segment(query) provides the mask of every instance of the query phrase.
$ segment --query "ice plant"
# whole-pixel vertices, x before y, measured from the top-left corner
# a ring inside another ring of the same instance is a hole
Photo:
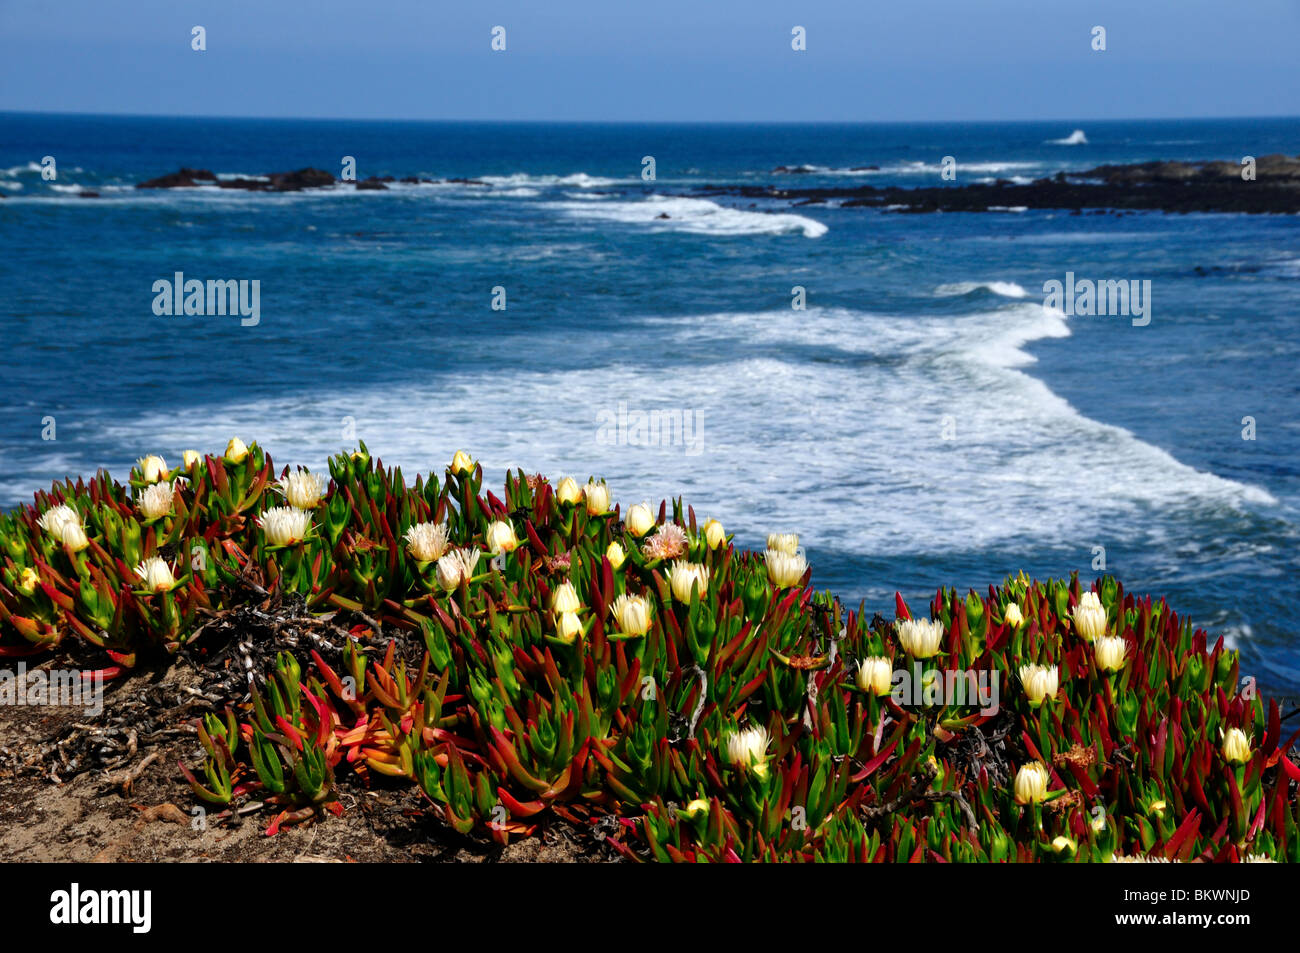
[[[202,459],[199,453],[192,449],[186,449],[183,454],[183,467],[187,472],[193,469]]]
[[[904,650],[915,659],[927,659],[937,654],[944,634],[942,622],[922,619],[901,619],[896,622],[896,633],[899,641]]]
[[[556,617],[556,638],[565,643],[573,643],[582,632],[582,624],[576,612],[563,612]]]
[[[570,581],[566,580],[554,589],[551,607],[553,612],[558,615],[563,613],[576,612],[581,608],[581,602],[574,586]]]
[[[1249,737],[1239,728],[1233,727],[1228,730],[1223,740],[1221,749],[1224,757],[1229,763],[1242,764],[1251,759],[1251,749]]]
[[[322,477],[304,470],[300,470],[289,474],[278,484],[278,488],[284,496],[289,505],[301,510],[311,510],[317,506],[325,493],[326,485]]]
[[[769,534],[767,538],[767,549],[782,552],[791,555],[797,554],[799,546],[799,535],[795,533],[788,533],[784,534]]]
[[[716,550],[726,542],[726,536],[724,528],[718,520],[714,519],[709,519],[704,525],[702,531],[706,544],[710,550]]]
[[[1013,602],[1007,605],[1004,611],[1004,623],[1014,628],[1018,628],[1023,625],[1024,619],[1019,605]]]
[[[802,554],[790,554],[781,550],[768,549],[764,555],[768,577],[777,588],[791,588],[800,584],[807,569],[807,560]]]
[[[475,462],[468,453],[463,450],[457,450],[454,454],[450,465],[450,469],[453,474],[460,475],[472,472],[475,466]]]
[[[61,525],[60,536],[61,542],[73,552],[81,552],[89,546],[89,541],[80,522],[68,522]]]
[[[469,582],[482,555],[480,549],[459,548],[449,552],[437,560],[435,573],[438,584],[445,590],[457,589],[462,582]]]
[[[449,532],[446,523],[423,522],[411,526],[404,535],[407,552],[417,561],[426,563],[437,561],[445,555],[449,547]]]
[[[679,560],[672,564],[670,572],[670,583],[672,592],[675,598],[683,603],[687,603],[691,601],[693,587],[697,588],[699,596],[703,598],[707,592],[710,576],[710,569],[700,564]]]
[[[156,520],[171,514],[173,509],[174,497],[174,490],[172,482],[158,482],[153,483],[142,490],[137,499],[137,507],[146,520]]]
[[[688,548],[688,539],[685,530],[675,523],[667,523],[645,541],[642,546],[642,552],[647,558],[663,560],[668,559],[674,559],[685,554]]]
[[[726,736],[726,758],[733,766],[745,770],[751,770],[760,777],[766,775],[767,749],[770,743],[770,736],[763,726],[753,726],[748,728],[732,732]]]
[[[302,542],[307,536],[312,525],[311,513],[291,506],[281,506],[266,510],[257,523],[263,530],[268,543],[275,546],[288,546]]]
[[[159,455],[149,455],[138,460],[137,465],[141,473],[142,480],[147,483],[155,483],[168,477],[168,472],[165,460]]]
[[[643,502],[631,505],[624,520],[625,527],[632,535],[639,538],[644,536],[655,527],[656,521],[648,503]]]
[[[594,516],[602,515],[609,511],[610,494],[607,486],[603,483],[589,482],[582,490],[588,514]]]
[[[1107,615],[1098,598],[1094,592],[1089,591],[1082,595],[1072,613],[1075,629],[1085,641],[1092,642],[1106,634]]]
[[[611,607],[611,614],[616,621],[622,634],[630,636],[643,636],[649,631],[652,610],[650,601],[644,596],[624,594],[616,598]]]
[[[574,480],[570,477],[565,477],[558,485],[555,492],[556,499],[561,503],[568,505],[573,505],[579,502],[582,498],[582,491]]]
[[[63,529],[65,525],[70,524],[80,525],[80,517],[74,509],[64,503],[48,509],[37,521],[38,525],[53,538],[61,540],[63,536]]]
[[[166,561],[155,556],[146,559],[134,570],[149,591],[156,593],[170,590],[177,584],[170,567]]]
[[[1026,695],[1034,706],[1041,704],[1045,699],[1053,699],[1057,696],[1059,674],[1056,666],[1045,666],[1034,664],[1021,665],[1018,673]]]
[[[1047,767],[1041,762],[1035,761],[1023,765],[1017,772],[1014,782],[1014,792],[1016,804],[1026,805],[1041,802],[1047,797],[1047,787],[1050,777]]]
[[[224,453],[224,460],[229,463],[234,464],[239,464],[248,456],[248,447],[237,437],[232,437],[228,442],[227,446]]]
[[[605,552],[605,558],[609,560],[611,567],[616,570],[621,569],[626,559],[626,554],[623,548],[617,540],[611,541]]]
[[[1104,671],[1117,671],[1124,666],[1127,647],[1124,637],[1118,636],[1100,636],[1094,643],[1094,652],[1098,667]]]
[[[485,538],[488,551],[494,555],[512,552],[518,547],[519,543],[512,525],[507,521],[497,520],[490,523],[485,533]]]
[[[868,692],[880,696],[889,695],[892,689],[893,667],[891,659],[880,656],[869,656],[859,660],[855,679],[857,687],[864,693]]]

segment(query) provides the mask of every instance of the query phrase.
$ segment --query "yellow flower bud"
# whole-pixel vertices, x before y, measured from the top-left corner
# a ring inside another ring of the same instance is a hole
[[[228,463],[237,464],[243,461],[247,456],[249,451],[245,444],[237,437],[232,437],[228,443],[225,451],[224,458]]]
[[[462,450],[458,450],[454,453],[450,468],[452,474],[464,474],[473,471],[475,463],[468,453]]]
[[[655,518],[648,503],[642,502],[630,507],[624,521],[625,526],[632,535],[639,538],[644,536],[653,529],[656,524]]]
[[[555,493],[556,497],[561,503],[572,505],[580,501],[582,497],[582,491],[571,477],[565,477],[557,487]]]
[[[623,548],[617,541],[612,541],[605,552],[605,557],[609,560],[611,567],[615,570],[620,569],[626,560],[626,554]]]
[[[1043,763],[1035,761],[1023,765],[1018,771],[1014,781],[1015,802],[1022,805],[1041,802],[1046,798],[1050,775],[1047,768]]]
[[[1250,738],[1240,729],[1235,727],[1228,730],[1222,744],[1222,752],[1225,759],[1232,763],[1244,763],[1250,760],[1251,756]]]

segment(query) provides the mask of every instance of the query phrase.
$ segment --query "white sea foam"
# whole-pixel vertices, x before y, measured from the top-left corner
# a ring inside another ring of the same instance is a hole
[[[627,182],[635,181],[631,179],[622,180],[592,176],[583,172],[579,172],[563,176],[553,175],[534,175],[519,173],[506,176],[485,175],[476,177],[481,181],[498,188],[512,188],[521,186],[536,187],[546,187],[557,186],[587,188],[617,185],[620,181]]]
[[[968,281],[943,284],[935,288],[934,294],[941,297],[958,296],[966,295],[981,289],[1009,298],[1024,298],[1028,296],[1028,292],[1020,285],[1014,282],[996,281],[976,282]]]
[[[598,203],[572,202],[555,202],[551,207],[577,219],[647,225],[663,230],[712,235],[748,235],[800,232],[807,238],[817,238],[827,233],[827,226],[811,218],[791,213],[770,213],[730,208],[706,199],[655,195],[642,200]]]
[[[1070,334],[1064,316],[1029,301],[958,316],[902,316],[841,309],[716,314],[646,319],[663,353],[679,356],[666,362],[630,353],[625,363],[596,359],[586,368],[552,370],[525,364],[510,371],[454,369],[436,377],[353,390],[338,389],[105,422],[105,436],[113,445],[170,454],[189,446],[220,449],[231,434],[256,435],[281,463],[304,463],[318,469],[339,446],[333,422],[351,416],[372,451],[408,474],[441,468],[459,446],[483,460],[490,483],[500,482],[506,468],[519,466],[553,475],[605,475],[617,499],[625,503],[682,493],[701,515],[717,516],[754,545],[770,527],[798,527],[808,544],[861,553],[968,552],[1018,541],[1101,540],[1150,521],[1149,513],[1229,514],[1273,499],[1262,490],[1194,469],[1123,429],[1085,417],[1042,382],[1019,369],[1032,361],[1026,343]],[[612,446],[597,437],[598,413],[615,411],[620,401],[641,409],[690,409],[700,416],[701,455],[686,457],[681,446]],[[941,438],[947,417],[955,429],[954,440]]]
[[[1088,144],[1087,138],[1083,130],[1077,128],[1069,136],[1058,139],[1047,140],[1047,144],[1071,146]]]
[[[811,175],[838,176],[888,176],[911,175],[938,175],[944,170],[940,162],[928,162],[918,160],[881,166],[876,168],[856,167],[839,168],[807,165],[786,168],[798,168]],[[958,174],[981,174],[994,176],[1008,172],[1040,168],[1042,163],[1030,161],[999,161],[965,162],[957,161],[956,166]]]

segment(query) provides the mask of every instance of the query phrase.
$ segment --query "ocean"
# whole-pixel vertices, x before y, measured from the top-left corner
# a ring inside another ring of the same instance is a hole
[[[1176,610],[1243,652],[1243,670],[1270,691],[1299,693],[1300,497],[1300,225],[1295,216],[1100,214],[1017,210],[980,214],[909,214],[726,197],[709,186],[940,185],[944,156],[954,157],[957,185],[1158,159],[1233,159],[1300,150],[1300,120],[849,125],[658,125],[214,120],[0,114],[0,388],[0,506],[11,507],[61,477],[107,467],[120,479],[139,455],[221,450],[231,435],[262,443],[278,463],[316,467],[357,440],[408,475],[444,467],[458,447],[472,452],[498,486],[508,468],[605,479],[622,505],[677,495],[757,549],[769,531],[799,532],[814,570],[813,584],[891,618],[895,589],[922,607],[940,584],[985,591],[1009,573],[1095,578],[1100,561],[1132,591],[1166,596]],[[423,177],[439,182],[269,195],[214,188],[137,192],[133,183],[191,166],[229,177],[317,166],[339,177],[346,155],[365,176]],[[259,281],[258,317],[156,315],[154,282],[188,278]],[[1044,282],[1077,279],[1150,281],[1150,320],[1069,314],[1045,306]],[[58,178],[41,177],[44,156],[54,156]]]

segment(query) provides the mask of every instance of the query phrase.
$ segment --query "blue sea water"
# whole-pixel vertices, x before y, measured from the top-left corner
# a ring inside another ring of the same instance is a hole
[[[1177,610],[1243,651],[1243,670],[1274,691],[1299,692],[1300,376],[1300,224],[1295,216],[1007,213],[918,215],[728,198],[707,193],[707,185],[937,185],[943,156],[956,158],[958,184],[1153,159],[1231,159],[1300,150],[1300,120],[1083,123],[1086,143],[1065,145],[1076,124],[774,125],[642,125],[256,121],[0,114],[0,506],[12,506],[62,476],[106,467],[120,477],[141,454],[221,449],[232,434],[263,443],[278,463],[316,466],[357,438],[408,474],[443,467],[457,447],[473,452],[497,484],[508,467],[605,478],[623,505],[678,494],[753,547],[771,530],[801,533],[817,584],[889,616],[895,589],[922,605],[939,585],[984,588],[1009,573],[1092,578],[1097,549],[1129,589],[1166,595]],[[133,183],[187,166],[229,175],[318,167],[339,175],[343,156],[355,156],[358,174],[478,180],[280,195],[215,190],[135,191]],[[152,284],[179,271],[188,278],[260,280],[260,323],[245,328],[238,317],[156,317]],[[1066,276],[1151,281],[1151,321],[1065,315],[1044,307],[1043,283]],[[601,425],[623,413],[680,412],[692,422],[680,440],[632,446]],[[59,178],[43,181],[39,161],[54,155]],[[791,309],[793,287],[806,288],[807,310]],[[41,440],[44,417],[55,417],[57,440]],[[656,180],[642,180],[644,156],[655,157]],[[505,288],[506,310],[493,310],[494,288]],[[773,173],[778,165],[810,167],[804,175]]]

